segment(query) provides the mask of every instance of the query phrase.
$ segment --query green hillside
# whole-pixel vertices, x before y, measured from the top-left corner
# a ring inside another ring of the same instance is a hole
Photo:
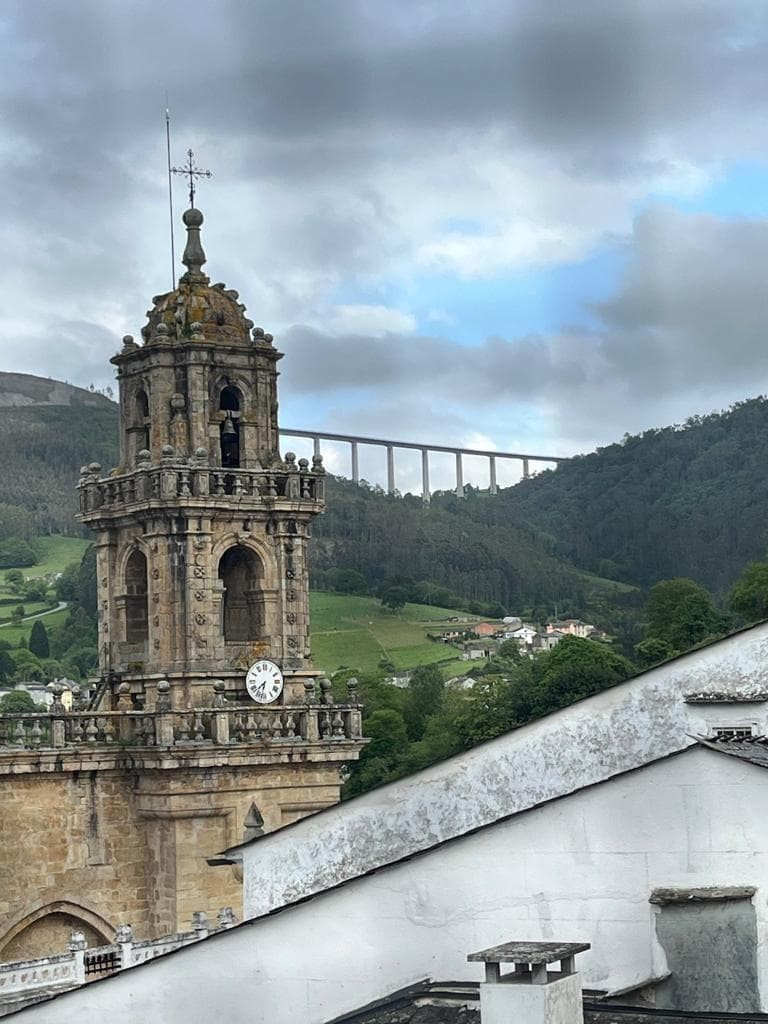
[[[401,670],[413,668],[419,665],[436,664],[454,673],[460,670],[456,648],[428,639],[428,633],[439,631],[457,611],[419,604],[408,604],[396,614],[387,610],[375,598],[313,592],[310,597],[312,653],[314,662],[327,673],[342,668],[351,668],[366,672],[374,671],[386,662]],[[476,617],[462,614],[462,620],[471,623]]]
[[[555,552],[585,569],[643,586],[668,577],[692,577],[719,594],[728,589],[748,561],[766,558],[768,490],[768,399],[760,397],[737,404],[727,412],[689,418],[685,424],[647,431],[561,465],[555,472],[546,472],[501,494],[501,508],[517,522],[529,524],[556,538]]]

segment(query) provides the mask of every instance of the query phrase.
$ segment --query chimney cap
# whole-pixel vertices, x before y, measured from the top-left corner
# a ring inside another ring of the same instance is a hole
[[[471,962],[548,964],[566,959],[591,948],[591,943],[529,941],[507,943],[469,954],[467,960]]]

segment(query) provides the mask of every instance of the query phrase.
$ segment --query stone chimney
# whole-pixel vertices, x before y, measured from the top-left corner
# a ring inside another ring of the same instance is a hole
[[[575,955],[590,948],[589,943],[511,942],[468,955],[468,961],[485,963],[485,982],[480,985],[481,1024],[583,1024],[583,1008],[580,976],[575,969]],[[513,970],[501,975],[501,964],[513,964]],[[559,970],[549,969],[551,964],[559,964]]]

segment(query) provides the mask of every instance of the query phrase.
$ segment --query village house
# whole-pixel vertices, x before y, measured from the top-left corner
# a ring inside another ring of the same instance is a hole
[[[558,620],[547,623],[546,630],[549,634],[556,632],[581,638],[588,638],[596,631],[596,627],[579,619],[569,618],[562,620]]]
[[[763,623],[673,660],[441,763],[223,851],[211,860],[221,871],[242,871],[245,922],[210,938],[21,1012],[18,1019],[58,1024],[104,1019],[113,1024],[135,1024],[135,1020],[198,1024],[225,1018],[229,1024],[323,1024],[423,980],[479,981],[483,965],[467,962],[467,954],[514,940],[578,944],[583,986],[597,997],[674,1010],[756,1013],[768,1010],[768,787],[768,667],[768,623]]]

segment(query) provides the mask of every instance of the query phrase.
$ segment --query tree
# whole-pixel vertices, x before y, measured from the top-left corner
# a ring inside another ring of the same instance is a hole
[[[730,591],[728,602],[732,611],[746,621],[752,622],[768,618],[768,563],[750,562]]]
[[[4,682],[12,678],[16,671],[16,662],[7,650],[0,650],[0,679]]]
[[[405,723],[401,714],[393,709],[383,709],[376,711],[367,718],[365,733],[371,740],[363,750],[359,760],[351,769],[349,781],[345,787],[345,796],[354,795],[365,791],[387,780],[401,761],[408,746],[408,741]]]
[[[392,585],[385,588],[381,594],[381,603],[395,613],[404,607],[408,600],[408,592],[404,587],[397,585]]]
[[[708,592],[692,579],[679,578],[659,582],[651,588],[646,606],[646,638],[664,639],[674,651],[685,651],[709,637],[723,631],[726,622],[716,609]]]
[[[26,567],[34,565],[37,561],[37,557],[33,549],[28,542],[19,538],[11,538],[0,543],[0,568]]]
[[[440,670],[434,665],[418,667],[412,674],[408,686],[403,714],[409,739],[414,742],[420,740],[424,734],[428,719],[439,712],[442,706],[445,692],[445,685]]]
[[[43,622],[39,618],[33,624],[29,640],[29,651],[40,659],[45,659],[49,657],[50,651],[48,636],[46,628]]]
[[[25,579],[23,572],[19,569],[9,569],[4,575],[4,579],[8,588],[15,593],[19,593],[24,585]]]
[[[58,600],[71,603],[77,600],[78,596],[78,587],[80,567],[79,563],[74,562],[69,564],[57,578],[55,584],[55,589]]]
[[[20,604],[14,608],[11,615],[11,619],[13,623],[17,624],[21,622],[25,616],[26,612],[24,606],[25,605]]]
[[[544,658],[533,660],[533,675],[536,686],[533,694],[532,707],[534,715],[538,716],[566,706],[628,678],[635,673],[635,668],[629,661],[606,646],[590,640],[569,636],[561,640],[555,648]]]
[[[634,651],[640,664],[644,666],[650,666],[668,659],[674,655],[674,651],[666,640],[659,638],[651,637],[637,643],[634,647]]]
[[[7,693],[0,697],[0,711],[7,713],[22,713],[36,710],[36,705],[30,694],[23,690],[15,690]]]
[[[32,603],[39,602],[45,602],[48,591],[48,585],[44,579],[34,579],[27,582],[23,588],[23,596],[24,600]]]

